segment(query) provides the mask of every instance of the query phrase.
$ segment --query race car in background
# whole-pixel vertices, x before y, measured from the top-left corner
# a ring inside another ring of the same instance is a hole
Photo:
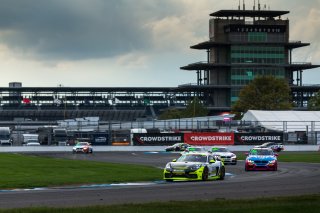
[[[207,149],[205,147],[197,146],[191,146],[187,147],[185,151],[180,154],[189,153],[202,153],[207,152]]]
[[[167,151],[185,151],[189,146],[190,148],[190,145],[186,143],[176,143],[176,144],[166,147],[165,150],[165,151],[169,152]]]
[[[270,170],[277,171],[277,167],[278,163],[277,162],[277,158],[278,154],[275,154],[272,149],[266,148],[254,148],[250,150],[250,151],[247,155],[245,162],[245,171],[256,170]]]
[[[236,154],[235,154],[232,152],[227,149],[229,148],[223,147],[213,147],[212,146],[211,151],[213,155],[217,155],[221,157],[221,158],[224,162],[226,164],[231,164],[236,165],[237,163],[237,158]]]
[[[269,148],[276,152],[279,152],[284,150],[284,147],[282,143],[269,142],[265,142],[267,143],[263,143],[262,145],[255,146],[255,148]]]
[[[79,153],[84,153],[88,154],[89,153],[93,153],[93,149],[90,143],[86,142],[78,142],[73,148],[72,152],[74,153],[72,154]]]
[[[186,153],[182,155],[179,159],[175,160],[166,164],[163,174],[164,180],[169,181],[178,181],[199,180],[204,180],[202,181],[211,180],[223,180],[225,176],[225,167],[223,162],[211,154],[212,153],[206,152],[208,153]]]

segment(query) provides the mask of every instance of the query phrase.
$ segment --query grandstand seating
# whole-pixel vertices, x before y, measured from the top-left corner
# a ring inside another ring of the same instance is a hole
[[[68,108],[64,110],[60,108],[56,109],[22,109],[20,108],[14,109],[10,108],[12,109],[0,110],[0,120],[5,121],[12,120],[16,118],[22,118],[41,121],[50,121],[57,120],[78,118],[85,117],[99,117],[101,121],[133,121],[140,117],[144,117],[146,109],[142,108],[138,109],[124,110],[125,109],[117,110],[110,110],[109,108],[105,109],[93,109],[95,108],[87,109],[81,109],[77,110]]]

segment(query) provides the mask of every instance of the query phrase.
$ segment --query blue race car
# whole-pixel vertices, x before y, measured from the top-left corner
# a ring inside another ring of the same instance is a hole
[[[278,154],[275,154],[272,149],[266,148],[254,148],[250,150],[250,151],[247,155],[245,162],[245,171],[256,170],[269,170],[276,171],[277,169],[277,158]]]

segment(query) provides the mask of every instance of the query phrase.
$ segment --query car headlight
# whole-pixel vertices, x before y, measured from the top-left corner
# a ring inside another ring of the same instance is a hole
[[[165,170],[170,172],[171,170],[172,172],[172,168],[170,163],[166,164]]]
[[[254,161],[253,161],[249,159],[248,159],[245,161],[249,164],[254,164]]]
[[[201,168],[202,165],[200,164],[196,164],[191,166],[190,165],[189,170],[194,171],[195,171]]]
[[[276,162],[276,160],[273,160],[269,161],[269,164],[275,164]]]
[[[233,154],[232,153],[231,158],[236,158],[236,156],[237,155]]]

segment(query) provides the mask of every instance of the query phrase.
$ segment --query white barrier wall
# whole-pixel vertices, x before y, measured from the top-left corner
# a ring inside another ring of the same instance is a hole
[[[0,152],[4,153],[7,152],[68,152],[72,153],[72,146],[16,146],[12,146],[10,147],[0,147]],[[165,150],[165,146],[93,146],[93,148],[94,152],[98,152],[119,151],[145,151],[149,152],[153,151],[157,152]],[[285,145],[285,150],[283,151],[319,151],[320,147],[319,145]],[[228,146],[228,148],[232,151],[248,151],[254,146]],[[208,150],[212,147],[208,146]]]

